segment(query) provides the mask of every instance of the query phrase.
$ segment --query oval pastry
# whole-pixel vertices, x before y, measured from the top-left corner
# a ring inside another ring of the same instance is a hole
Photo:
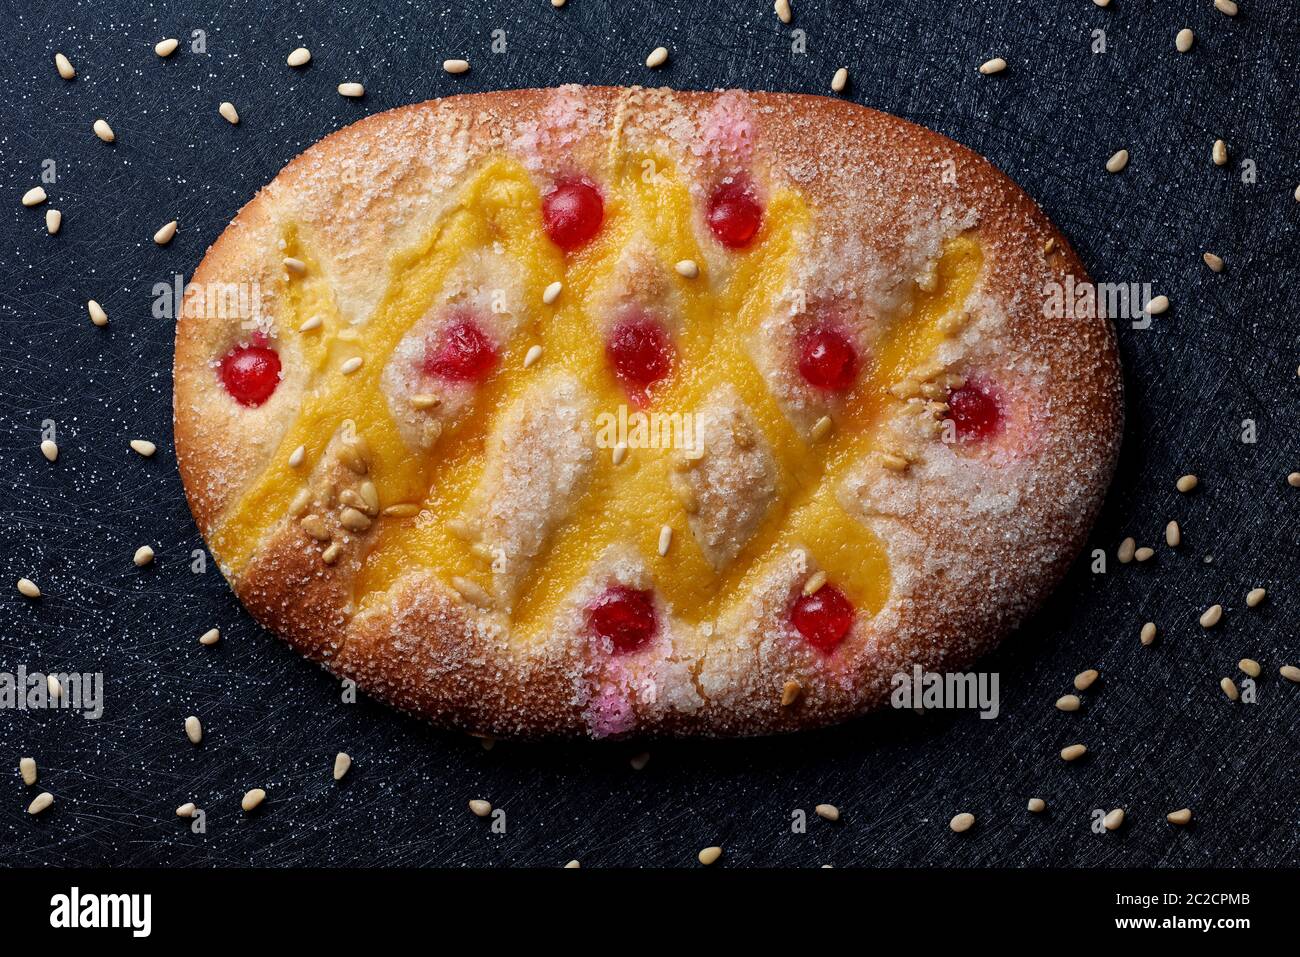
[[[829,723],[885,703],[897,672],[962,670],[1042,601],[1081,545],[1114,467],[1123,417],[1114,333],[1104,318],[1055,318],[1045,303],[1088,282],[1076,255],[1030,199],[978,155],[931,131],[842,101],[791,95],[568,87],[455,97],[376,114],[330,136],[301,155],[244,208],[207,254],[189,286],[176,340],[175,425],[179,464],[193,513],[221,569],[255,617],[302,652],[383,699],[443,724],[496,735],[753,734]]]

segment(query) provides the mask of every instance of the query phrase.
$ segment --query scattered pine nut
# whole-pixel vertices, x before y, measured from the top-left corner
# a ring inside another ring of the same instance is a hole
[[[1214,0],[1214,5],[1217,10],[1230,17],[1235,17],[1239,10],[1238,4],[1233,0]]]
[[[1081,704],[1081,700],[1077,695],[1067,694],[1057,699],[1055,706],[1057,709],[1065,712],[1073,712],[1079,710]]]
[[[564,865],[564,869],[579,869],[581,865],[577,859],[572,859]],[[565,0],[551,0],[552,6],[557,8],[563,6]]]
[[[667,62],[669,54],[667,48],[661,46],[655,48],[647,57],[644,64],[649,68],[656,68],[660,67]]]
[[[53,795],[49,792],[41,792],[29,805],[27,811],[29,815],[39,815],[50,807],[54,801]]]
[[[542,345],[535,344],[530,347],[525,355],[523,362],[524,368],[529,368],[538,361],[543,353]]]
[[[36,583],[26,577],[17,579],[17,589],[22,596],[31,599],[40,599],[42,594]]]
[[[787,680],[783,685],[780,703],[782,707],[788,707],[797,701],[802,691],[802,689],[798,682],[791,680]]]
[[[1093,685],[1099,676],[1099,672],[1095,669],[1088,669],[1075,676],[1073,683],[1076,690],[1085,691]]]
[[[50,673],[47,677],[47,686],[50,698],[54,701],[58,701],[63,697],[64,689],[57,676]]]
[[[155,45],[154,50],[155,54],[161,58],[166,58],[172,55],[178,49],[179,43],[178,39],[172,38],[168,38],[161,41]]]
[[[220,631],[216,628],[211,628],[198,639],[200,644],[206,646],[216,645],[220,638]]]
[[[1293,682],[1300,683],[1300,668],[1292,665],[1285,665],[1280,667],[1279,671],[1282,676],[1289,681]]]
[[[223,101],[219,106],[219,114],[231,124],[238,125],[240,121],[239,115],[234,105],[227,101]]]
[[[1027,808],[1031,813],[1042,813],[1046,808],[1046,803],[1042,798],[1036,797],[1028,799]]]
[[[38,778],[37,766],[35,760],[30,757],[24,757],[20,759],[19,769],[23,782],[27,787],[35,784]]]
[[[48,235],[57,235],[61,229],[62,219],[62,214],[60,210],[56,209],[47,209],[45,216],[46,227]]]
[[[1224,694],[1227,696],[1229,700],[1234,702],[1238,701],[1240,696],[1238,690],[1234,681],[1228,677],[1223,677],[1220,682],[1219,685]]]
[[[134,554],[133,559],[135,565],[142,567],[147,565],[153,562],[155,555],[154,551],[150,545],[143,545],[138,548]]]
[[[1208,629],[1213,627],[1218,624],[1222,617],[1223,610],[1221,605],[1215,604],[1204,611],[1198,620],[1202,628]]]
[[[849,75],[847,68],[841,67],[834,73],[831,83],[831,88],[834,93],[842,93],[847,86]]]
[[[1107,161],[1105,165],[1107,172],[1114,174],[1123,170],[1128,164],[1130,155],[1128,149],[1120,149],[1111,156]]]
[[[364,96],[365,90],[363,84],[356,82],[345,82],[338,85],[337,90],[340,95],[349,98],[358,98]]]
[[[1194,474],[1186,474],[1179,478],[1176,483],[1176,489],[1181,493],[1186,494],[1192,491],[1198,487],[1199,481],[1198,477]]]
[[[305,458],[305,445],[299,445],[291,452],[287,459],[287,463],[290,468],[298,468],[303,462]]]
[[[1293,472],[1288,475],[1287,480],[1288,484],[1293,487],[1300,487],[1300,472]]]
[[[255,788],[248,791],[241,800],[241,807],[243,811],[247,813],[252,811],[262,804],[266,797],[265,789]]]
[[[542,297],[543,303],[549,305],[554,303],[562,292],[563,286],[562,282],[558,281],[554,281],[547,286],[544,291]]]
[[[352,760],[346,752],[339,752],[336,756],[333,766],[332,774],[335,781],[340,781],[348,772],[352,764]]]
[[[1240,670],[1252,678],[1256,678],[1260,676],[1262,670],[1260,664],[1253,659],[1248,658],[1244,658],[1239,661],[1238,666]]]
[[[1262,603],[1266,596],[1266,590],[1263,588],[1256,588],[1247,593],[1246,600],[1247,607],[1253,608],[1257,607]]]
[[[298,67],[305,66],[311,59],[311,54],[308,48],[300,47],[292,51],[287,57],[286,63],[292,67]]]
[[[1004,71],[1007,67],[1007,63],[1005,59],[1000,57],[990,59],[982,63],[978,68],[978,72],[983,75],[993,75]]]
[[[443,70],[449,74],[462,74],[466,72],[470,69],[470,65],[468,61],[464,59],[448,59],[443,61]]]
[[[1178,52],[1182,53],[1186,53],[1192,48],[1194,41],[1194,32],[1189,28],[1183,28],[1176,33],[1175,45]]]
[[[185,733],[190,742],[195,745],[201,744],[203,733],[201,723],[198,717],[191,715],[185,719],[184,724]]]
[[[486,817],[492,812],[492,806],[487,800],[475,799],[468,802],[469,809],[478,817]]]
[[[313,315],[306,320],[300,325],[298,330],[300,333],[314,330],[321,327],[323,321],[321,315]]]
[[[130,448],[141,456],[146,458],[151,457],[156,453],[156,444],[150,441],[141,439],[132,439],[129,444]]]
[[[95,326],[102,327],[108,325],[108,316],[100,304],[96,301],[92,299],[87,301],[87,311],[92,322]]]
[[[1216,254],[1206,251],[1203,255],[1203,261],[1213,272],[1218,273],[1222,272],[1224,268],[1224,260]]]
[[[1062,759],[1068,762],[1072,762],[1083,756],[1087,750],[1086,746],[1082,744],[1076,744],[1065,747],[1059,752]]]
[[[40,204],[46,201],[48,197],[46,191],[40,186],[36,186],[25,192],[22,197],[21,202],[24,207],[32,207]]]
[[[1192,812],[1190,808],[1183,808],[1166,814],[1166,820],[1170,823],[1178,825],[1186,825],[1192,820]]]
[[[161,246],[166,245],[173,239],[177,232],[178,223],[175,219],[165,224],[154,234],[153,239],[155,243]]]
[[[60,52],[55,54],[54,59],[57,71],[63,80],[73,80],[76,76],[76,71],[68,58]]]
[[[666,556],[671,546],[673,534],[673,529],[671,525],[666,524],[661,527],[658,542],[658,553],[661,557]]]
[[[707,866],[711,865],[719,859],[722,853],[722,848],[717,846],[713,846],[702,849],[698,854],[698,859],[701,864]]]
[[[1111,1],[1112,0],[1092,0],[1097,7],[1104,8],[1108,7]]]
[[[1142,627],[1140,634],[1140,641],[1143,646],[1149,646],[1153,644],[1157,636],[1157,626],[1152,622],[1147,622]]]
[[[823,819],[834,822],[839,820],[840,816],[840,812],[836,806],[829,804],[819,804],[814,809],[816,814]]]
[[[1144,310],[1148,315],[1157,315],[1162,314],[1168,310],[1170,303],[1168,296],[1164,295],[1158,295],[1147,303]]]
[[[684,259],[677,262],[674,267],[676,272],[681,276],[688,279],[693,279],[698,277],[699,273],[699,269],[697,264],[694,260]]]
[[[833,420],[827,415],[823,415],[814,425],[810,434],[813,441],[818,441],[827,436],[833,427]]]
[[[40,450],[42,454],[48,461],[53,462],[57,460],[59,452],[58,446],[53,440],[45,439],[40,444]]]
[[[104,142],[111,143],[115,141],[115,134],[111,127],[106,120],[101,118],[95,120],[92,126],[95,135]]]
[[[364,360],[362,356],[355,356],[346,360],[340,367],[340,372],[344,375],[349,375],[361,368]]]
[[[1166,542],[1169,547],[1179,547],[1182,541],[1181,536],[1181,528],[1179,524],[1176,520],[1171,520],[1166,527],[1165,534]]]
[[[176,816],[183,818],[192,818],[197,810],[197,805],[193,802],[188,802],[179,806],[176,810]]]
[[[1228,155],[1225,142],[1221,139],[1216,139],[1212,148],[1212,162],[1217,166],[1225,166],[1228,160]]]
[[[950,821],[949,825],[951,830],[956,833],[962,833],[967,831],[974,825],[975,821],[974,815],[968,812],[962,812],[954,816]]]
[[[792,12],[789,0],[775,0],[774,7],[775,12],[782,24],[789,24],[792,19]]]
[[[826,583],[829,578],[824,570],[818,570],[805,581],[802,591],[805,596],[810,596],[814,594],[822,588]]]
[[[1132,561],[1136,552],[1136,541],[1131,537],[1126,537],[1121,543],[1117,550],[1117,557],[1120,562],[1126,564]]]
[[[618,466],[626,459],[628,448],[625,443],[619,442],[613,449],[611,455],[612,464]]]
[[[1123,824],[1125,813],[1122,808],[1116,808],[1105,815],[1103,822],[1105,829],[1109,831],[1115,831]]]
[[[1134,558],[1139,562],[1145,562],[1152,558],[1155,553],[1153,549],[1144,545],[1143,547],[1137,548],[1134,554]]]

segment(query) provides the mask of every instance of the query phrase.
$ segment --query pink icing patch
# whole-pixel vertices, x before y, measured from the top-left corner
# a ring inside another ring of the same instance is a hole
[[[740,92],[730,91],[719,98],[703,120],[700,141],[691,147],[696,156],[706,155],[716,159],[731,158],[747,163],[752,152],[754,137],[753,123],[749,116],[747,99]]]
[[[607,737],[628,732],[635,726],[635,716],[632,704],[619,688],[613,682],[607,682],[590,704],[588,710],[588,722],[594,737]]]

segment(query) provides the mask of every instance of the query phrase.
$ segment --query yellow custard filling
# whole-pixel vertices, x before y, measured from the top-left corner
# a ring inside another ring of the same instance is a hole
[[[286,299],[283,335],[300,337],[312,376],[299,414],[264,471],[229,510],[212,536],[212,548],[233,575],[241,573],[264,536],[285,514],[337,430],[355,430],[371,450],[369,473],[383,506],[405,501],[422,504],[422,517],[383,517],[364,543],[369,547],[353,590],[359,608],[383,597],[398,578],[414,569],[431,569],[445,582],[464,578],[491,592],[490,562],[449,529],[484,471],[484,441],[500,414],[518,400],[540,368],[564,370],[595,398],[595,410],[612,412],[629,402],[605,361],[601,317],[592,313],[594,294],[608,283],[631,239],[642,237],[681,304],[672,374],[655,393],[654,407],[668,412],[696,412],[718,383],[730,383],[757,422],[779,468],[777,503],[733,563],[716,572],[690,534],[688,516],[671,483],[671,450],[638,447],[617,466],[609,449],[597,449],[591,477],[574,509],[539,556],[509,614],[517,635],[534,636],[546,630],[560,604],[612,544],[631,542],[644,558],[656,592],[687,623],[711,620],[736,598],[770,558],[801,546],[859,608],[874,615],[889,596],[890,572],[884,549],[870,529],[842,509],[835,492],[846,470],[872,449],[875,424],[894,384],[925,363],[944,337],[944,318],[961,310],[983,264],[977,241],[964,235],[946,243],[931,292],[918,291],[910,308],[871,346],[872,358],[830,433],[817,438],[799,433],[785,416],[750,356],[749,345],[761,320],[780,307],[813,216],[801,197],[786,189],[770,198],[760,232],[750,246],[734,253],[728,276],[687,279],[672,268],[679,260],[705,261],[696,243],[692,197],[672,164],[658,155],[624,154],[605,190],[605,219],[597,239],[565,258],[541,228],[541,197],[526,170],[512,160],[496,158],[479,169],[424,244],[392,257],[388,290],[369,322],[355,331],[344,327],[312,256],[290,231],[286,252],[309,266]],[[380,385],[384,364],[407,331],[434,307],[451,271],[477,251],[499,249],[517,273],[527,305],[516,335],[502,346],[498,369],[477,387],[473,406],[425,457],[410,451],[400,436]],[[558,278],[564,292],[553,305],[542,304],[543,289]],[[525,371],[522,356],[534,344],[542,345],[542,362]],[[660,557],[658,544],[663,526],[674,528],[671,551]],[[363,356],[361,367],[347,376],[340,368],[352,356]],[[301,444],[306,457],[297,469],[288,465],[290,453]],[[297,331],[312,315],[322,319],[315,328]]]

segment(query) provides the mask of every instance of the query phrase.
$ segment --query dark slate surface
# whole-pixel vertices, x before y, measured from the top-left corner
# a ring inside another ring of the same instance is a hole
[[[1202,0],[1156,4],[1117,0],[1106,10],[1082,0],[797,2],[794,27],[779,25],[769,1],[575,0],[558,12],[544,0],[425,3],[0,2],[0,40],[0,394],[0,669],[103,671],[108,710],[98,723],[68,712],[0,713],[0,862],[11,864],[250,864],[543,865],[687,865],[702,845],[726,845],[725,865],[1294,865],[1300,858],[1300,689],[1277,678],[1277,665],[1299,660],[1296,525],[1300,496],[1283,478],[1299,465],[1296,303],[1299,162],[1296,147],[1300,11],[1295,3],[1245,0],[1235,21]],[[1002,716],[893,713],[778,741],[652,743],[648,769],[629,769],[637,744],[498,745],[492,752],[368,702],[343,706],[337,683],[251,623],[216,572],[191,573],[190,552],[202,546],[182,496],[170,444],[172,324],[150,315],[152,285],[189,272],[237,209],[290,158],[323,135],[371,112],[443,94],[573,81],[823,92],[838,65],[852,68],[851,98],[936,128],[984,154],[1023,185],[1070,236],[1097,280],[1152,283],[1175,303],[1145,331],[1120,328],[1130,409],[1124,459],[1092,545],[1112,549],[1126,533],[1156,546],[1168,518],[1183,522],[1184,548],[1095,576],[1081,560],[1048,607],[984,665],[1001,673]],[[17,204],[48,158],[58,163],[51,204],[66,213],[62,235],[45,236],[42,213]],[[1244,654],[1265,663],[1256,705],[1230,704],[1216,688]],[[59,802],[43,819],[29,820],[16,760],[30,753]],[[1059,714],[1051,704],[1088,665],[1105,675],[1080,714]],[[791,813],[827,800],[843,808],[843,821],[792,834]],[[155,58],[154,42],[204,29],[208,50]],[[507,833],[495,834],[464,805],[478,795],[507,810]],[[192,798],[208,810],[208,834],[193,835],[172,809]],[[1129,810],[1121,833],[1093,834],[1091,813],[1119,805]],[[63,456],[52,466],[36,450],[43,419],[55,420]],[[253,785],[271,792],[263,813],[245,820],[237,801]],[[342,787],[330,781],[331,758],[342,747],[357,763]],[[31,604],[12,591],[18,574],[37,578],[48,597]],[[203,715],[208,739],[191,748],[180,727],[186,713]],[[95,296],[113,317],[107,332],[89,325],[83,302]],[[1225,623],[1208,634],[1195,621],[1208,603],[1224,603]],[[149,236],[172,216],[183,224],[172,246],[159,250]],[[288,70],[283,57],[301,41],[315,53],[309,70]],[[1121,145],[1134,153],[1126,173],[1108,177],[1102,163]],[[1087,760],[1067,767],[1055,752],[1078,739],[1092,748]],[[1195,827],[1172,829],[1163,814],[1186,804],[1197,809]],[[945,824],[960,809],[978,814],[978,828],[958,837]],[[72,56],[80,76],[67,84],[52,69],[55,49]],[[660,42],[674,51],[668,68],[653,73],[641,61]],[[444,76],[440,60],[465,54],[475,66],[467,77]],[[109,117],[120,140],[106,147],[89,130],[96,116]],[[125,445],[136,435],[156,439],[160,454],[145,462]],[[345,78],[365,81],[367,98],[348,102],[333,90]],[[982,79],[974,67],[995,54],[1011,63],[1005,75]],[[1160,644],[1142,649],[1136,631],[1147,618],[1162,625]],[[138,571],[130,555],[144,541],[158,549],[156,566]],[[1197,494],[1179,497],[1172,482],[1186,470],[1203,477]],[[1210,144],[1221,135],[1233,151],[1227,169],[1210,164]],[[1193,53],[1176,54],[1173,34],[1184,25],[1197,31]],[[194,638],[215,623],[225,632],[219,647],[200,650]],[[1259,584],[1270,590],[1261,609],[1245,609],[1244,592]],[[244,119],[233,129],[215,111],[229,97]],[[1229,262],[1216,277],[1199,260],[1207,247]],[[1045,796],[1051,812],[1035,818],[1023,810],[1029,795]],[[792,28],[806,31],[806,54],[791,53]],[[1244,419],[1256,422],[1257,443],[1240,441]],[[1250,158],[1257,180],[1243,183],[1238,162]],[[505,30],[506,52],[489,52],[496,29]],[[1106,53],[1092,52],[1094,30],[1105,30]]]

